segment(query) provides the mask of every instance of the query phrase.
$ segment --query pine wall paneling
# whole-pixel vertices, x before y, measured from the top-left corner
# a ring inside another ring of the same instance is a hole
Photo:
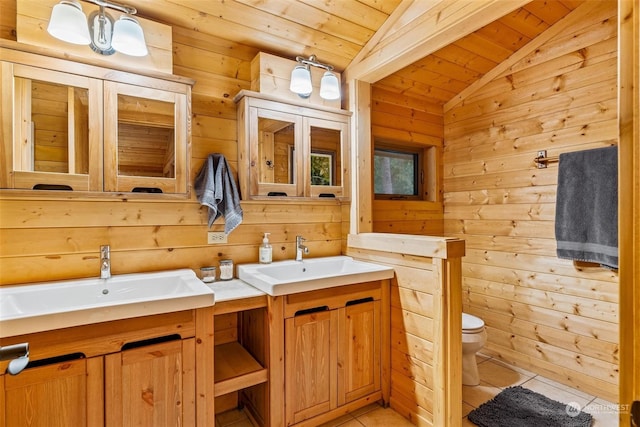
[[[557,163],[538,170],[533,162],[537,150],[545,149],[551,157],[563,153],[617,144],[617,78],[616,1],[596,2],[592,14],[559,34],[445,111],[444,116],[444,231],[446,236],[456,236],[466,241],[467,253],[463,261],[463,301],[465,310],[484,319],[488,330],[488,343],[484,351],[507,362],[536,372],[594,395],[616,402],[618,393],[618,273],[597,267],[576,267],[571,261],[556,259],[554,225]]]
[[[106,244],[112,245],[112,273],[117,274],[188,267],[197,271],[201,266],[215,265],[223,258],[230,258],[239,263],[256,262],[263,232],[269,232],[274,251],[274,260],[294,258],[295,235],[305,236],[312,257],[341,254],[348,228],[348,206],[335,201],[304,202],[287,201],[279,203],[242,202],[244,222],[229,235],[227,244],[207,245],[207,211],[195,199],[180,201],[130,201],[99,198],[83,199],[22,198],[5,193],[0,196],[0,284],[4,285],[97,276],[99,269],[99,246]],[[179,27],[173,27],[173,54],[174,74],[197,80],[192,92],[192,151],[190,178],[191,183],[209,153],[221,153],[226,156],[235,174],[237,170],[237,133],[236,112],[232,97],[240,90],[250,88],[251,61],[259,51],[254,48]],[[15,40],[15,14],[7,13],[15,9],[15,0],[0,0],[0,28],[2,37]],[[223,224],[218,220],[210,230],[223,231]]]
[[[384,82],[372,85],[371,116],[372,136],[374,140],[412,147],[420,147],[435,146],[437,151],[437,157],[441,158],[441,150],[444,131],[442,107],[414,97],[398,94],[385,89]],[[431,172],[435,174],[435,201],[374,200],[372,208],[373,232],[413,234],[439,236],[443,235],[443,210],[440,192],[441,168],[440,161],[436,161],[438,170]]]
[[[460,283],[461,258],[465,251],[464,242],[458,239],[383,233],[363,233],[350,236],[348,254],[356,258],[393,267],[396,274],[391,281],[390,296],[390,366],[389,370],[390,392],[389,402],[392,408],[416,424],[422,426],[459,426],[461,421],[462,390],[461,369],[461,318],[459,314],[461,310]]]

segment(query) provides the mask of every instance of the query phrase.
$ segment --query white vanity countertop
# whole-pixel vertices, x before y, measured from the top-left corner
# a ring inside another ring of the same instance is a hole
[[[270,264],[240,264],[237,271],[240,279],[272,296],[279,296],[373,281],[388,279],[394,277],[394,270],[390,266],[357,260],[352,257],[340,255],[327,257],[307,258],[301,261],[289,260],[276,261]]]
[[[0,337],[14,336],[84,325],[207,307],[215,304],[215,294],[198,279],[194,271],[186,268],[166,271],[115,275],[107,279],[91,278],[71,279],[62,281],[34,283],[27,285],[0,287]]]
[[[214,291],[216,303],[254,297],[264,296],[266,293],[258,289],[239,279],[234,279],[227,281],[218,281],[211,283],[207,283],[207,286]]]

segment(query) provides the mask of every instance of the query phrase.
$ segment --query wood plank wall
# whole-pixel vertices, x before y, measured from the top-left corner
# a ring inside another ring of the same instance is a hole
[[[116,274],[186,267],[196,269],[202,266],[215,265],[223,258],[231,258],[237,263],[257,262],[263,232],[270,232],[274,260],[294,258],[295,235],[304,235],[312,257],[340,254],[346,241],[349,213],[348,204],[342,205],[338,202],[273,203],[243,202],[244,223],[230,234],[227,244],[207,245],[207,212],[195,199],[180,201],[131,201],[96,199],[49,199],[27,200],[0,196],[0,285],[97,276],[99,271],[99,246],[106,244],[112,245],[112,272]],[[251,61],[258,53],[256,49],[175,26],[173,30],[173,51],[174,73],[197,80],[193,90],[193,101],[191,177],[192,182],[208,154],[218,151],[226,156],[233,170],[237,172],[237,132],[234,96],[240,89],[249,89]],[[15,0],[0,0],[0,37],[15,40]],[[216,223],[211,230],[222,231],[223,225]]]
[[[371,109],[372,135],[375,141],[421,147],[436,146],[440,154],[444,135],[444,124],[441,106],[430,103],[426,100],[391,92],[380,86],[373,84],[372,88]],[[413,234],[437,236],[443,236],[443,208],[440,195],[438,195],[435,202],[420,201],[382,200],[374,200],[372,210],[373,232]],[[438,190],[442,185],[436,184]],[[436,173],[437,179],[442,176]]]
[[[452,314],[461,312],[460,283],[461,258],[464,254],[464,241],[435,238],[385,234],[365,233],[350,236],[348,254],[355,258],[393,267],[395,274],[390,286],[390,395],[389,402],[391,407],[418,426],[460,426],[462,410],[462,392],[461,371],[455,367],[461,365],[461,318]],[[451,322],[449,312],[455,318]]]
[[[617,73],[616,1],[605,1],[586,19],[548,42],[445,113],[444,179],[445,235],[466,239],[467,254],[463,261],[463,301],[465,310],[484,319],[488,330],[488,343],[484,351],[514,365],[525,368],[614,402],[618,395],[618,274],[605,269],[576,267],[569,261],[557,259],[554,232],[555,202],[558,164],[551,164],[548,169],[537,169],[533,161],[537,151],[545,149],[551,155],[617,144]]]
[[[429,425],[433,423],[435,379],[434,356],[434,346],[438,344],[434,332],[435,316],[434,295],[439,286],[437,269],[432,259],[413,256],[406,261],[402,257],[386,261],[392,263],[396,275],[393,281],[390,294],[391,298],[391,393],[390,404],[398,412],[420,425]]]

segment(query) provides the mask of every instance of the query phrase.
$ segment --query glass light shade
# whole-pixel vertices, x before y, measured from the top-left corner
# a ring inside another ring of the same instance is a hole
[[[328,71],[324,73],[324,74],[321,80],[320,94],[321,98],[328,100],[335,100],[340,99],[341,96],[339,83],[336,75]]]
[[[143,31],[139,23],[134,19],[129,16],[124,15],[115,23],[113,33],[111,44],[114,49],[119,52],[131,56],[146,56],[148,53]]]
[[[295,93],[303,97],[308,97],[312,93],[313,87],[312,89],[311,75],[310,70],[304,66],[298,65],[292,70],[290,82],[290,90]]]
[[[91,40],[86,17],[82,10],[81,5],[75,1],[64,0],[53,7],[47,30],[52,36],[65,42],[82,45],[87,45],[91,43]]]

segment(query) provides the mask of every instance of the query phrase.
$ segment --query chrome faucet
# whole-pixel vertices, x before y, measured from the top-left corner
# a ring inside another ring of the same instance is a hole
[[[305,254],[309,254],[309,248],[302,244],[306,239],[305,239],[301,236],[296,236],[296,256],[295,260],[298,261],[302,261],[303,259],[303,253]]]
[[[107,279],[111,277],[110,260],[110,245],[104,245],[100,247],[101,258],[100,261],[100,279]]]

